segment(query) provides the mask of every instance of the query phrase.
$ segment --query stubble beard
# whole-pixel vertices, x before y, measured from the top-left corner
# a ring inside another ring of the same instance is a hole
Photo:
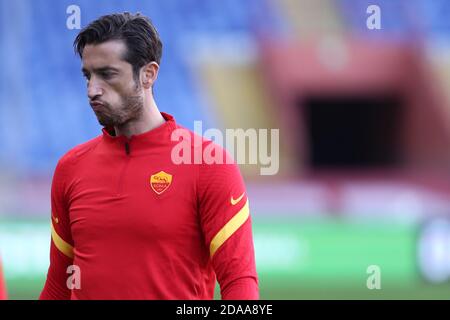
[[[142,116],[143,110],[143,100],[142,96],[138,95],[139,91],[137,90],[135,94],[123,97],[119,107],[114,108],[108,103],[104,102],[104,109],[95,112],[98,122],[103,126],[108,128],[115,127],[119,127],[124,125],[131,121],[137,120]]]

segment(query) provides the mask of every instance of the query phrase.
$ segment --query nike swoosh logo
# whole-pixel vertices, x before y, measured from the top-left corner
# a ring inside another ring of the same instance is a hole
[[[52,214],[52,217],[56,224],[57,223],[58,225],[59,221],[58,217],[57,217]]]
[[[232,195],[231,199],[231,203],[233,206],[240,202],[244,196],[245,194],[245,192],[243,192],[241,196],[240,196],[236,199],[235,200]]]

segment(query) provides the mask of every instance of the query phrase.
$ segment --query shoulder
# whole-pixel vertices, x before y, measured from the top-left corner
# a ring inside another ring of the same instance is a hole
[[[223,190],[237,189],[236,193],[244,188],[244,183],[239,167],[233,157],[227,149],[222,146],[223,142],[219,140],[216,142],[202,136],[184,127],[177,125],[176,131],[173,131],[172,140],[183,145],[183,154],[177,163],[192,164],[196,170],[197,176],[197,189],[200,193],[200,198],[212,196],[229,194]]]
[[[57,170],[63,170],[68,167],[75,164],[82,158],[95,148],[101,140],[102,136],[98,136],[88,141],[74,147],[65,153],[59,160],[57,166]]]
[[[192,152],[192,156],[197,155],[197,160],[200,154],[201,155],[202,163],[201,164],[234,164],[233,158],[227,150],[220,144],[224,141],[218,143],[211,140],[202,136],[191,130],[179,125],[177,125],[175,129],[172,133],[172,141],[182,143],[190,148]]]
[[[212,141],[212,140],[202,136],[186,128],[180,127],[181,129],[185,131],[186,138],[190,139],[189,142],[192,152],[192,161],[198,168],[199,178],[204,181],[206,180],[211,181],[218,180],[216,179],[222,180],[226,177],[236,178],[240,176],[240,170],[238,165],[237,165],[233,156],[223,145],[223,140]]]

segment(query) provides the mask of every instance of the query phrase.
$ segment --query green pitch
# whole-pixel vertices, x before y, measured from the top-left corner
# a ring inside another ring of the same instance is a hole
[[[450,298],[450,284],[433,285],[425,282],[420,274],[417,262],[417,226],[412,224],[372,221],[316,220],[254,218],[254,236],[257,267],[259,276],[261,299],[446,299]],[[36,299],[43,286],[48,265],[49,227],[48,221],[0,221],[0,247],[3,257],[9,295],[10,299]],[[370,274],[368,267],[375,265],[380,269],[379,288],[369,289],[367,284]],[[221,298],[217,284],[215,298]]]

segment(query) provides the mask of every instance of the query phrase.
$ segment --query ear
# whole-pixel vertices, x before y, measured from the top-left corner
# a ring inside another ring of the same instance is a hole
[[[159,65],[155,62],[150,62],[142,67],[141,70],[141,81],[142,85],[145,89],[149,89],[152,88],[157,78],[159,69]]]

